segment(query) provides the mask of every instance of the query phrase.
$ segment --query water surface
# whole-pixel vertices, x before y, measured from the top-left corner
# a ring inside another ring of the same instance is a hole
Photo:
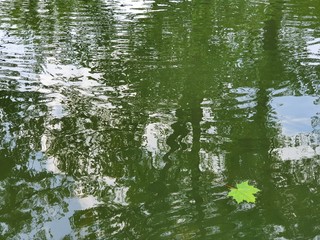
[[[174,1],[168,0],[88,0],[49,1],[35,0],[0,0],[0,235],[5,239],[314,239],[320,238],[320,223],[318,210],[320,206],[320,94],[320,40],[319,3],[315,0],[304,2],[293,0],[241,0],[237,1],[207,0]],[[245,180],[261,189],[254,204],[238,204],[227,196],[228,186]]]

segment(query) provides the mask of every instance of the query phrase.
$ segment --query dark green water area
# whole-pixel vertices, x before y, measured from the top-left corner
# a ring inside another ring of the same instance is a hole
[[[320,240],[320,0],[0,0],[0,239],[53,239],[178,240],[243,239],[248,240],[279,239]],[[238,203],[228,195],[230,187],[244,181],[259,189],[255,203]]]

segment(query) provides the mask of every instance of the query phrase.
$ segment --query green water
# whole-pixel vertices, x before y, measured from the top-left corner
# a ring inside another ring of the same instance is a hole
[[[161,239],[227,239],[320,239],[320,5],[318,0],[127,0],[0,0],[0,239],[148,239],[152,240]],[[238,204],[228,196],[229,187],[246,180],[260,189],[255,204],[249,203]]]

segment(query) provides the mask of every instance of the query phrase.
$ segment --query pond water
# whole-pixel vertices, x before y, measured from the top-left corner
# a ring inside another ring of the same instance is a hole
[[[320,239],[320,5],[318,0],[301,1],[296,0],[57,0],[0,0],[0,235],[3,239]],[[256,203],[237,203],[227,195],[230,187],[247,180],[261,190],[257,195]]]

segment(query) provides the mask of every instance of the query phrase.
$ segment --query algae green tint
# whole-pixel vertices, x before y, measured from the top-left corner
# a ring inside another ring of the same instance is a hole
[[[0,0],[0,239],[149,239],[153,240],[162,239],[320,239],[320,234],[320,179],[320,42],[319,1],[276,0],[59,0]],[[246,180],[261,191],[255,195],[257,202],[237,204],[228,194],[227,184],[239,183]]]

